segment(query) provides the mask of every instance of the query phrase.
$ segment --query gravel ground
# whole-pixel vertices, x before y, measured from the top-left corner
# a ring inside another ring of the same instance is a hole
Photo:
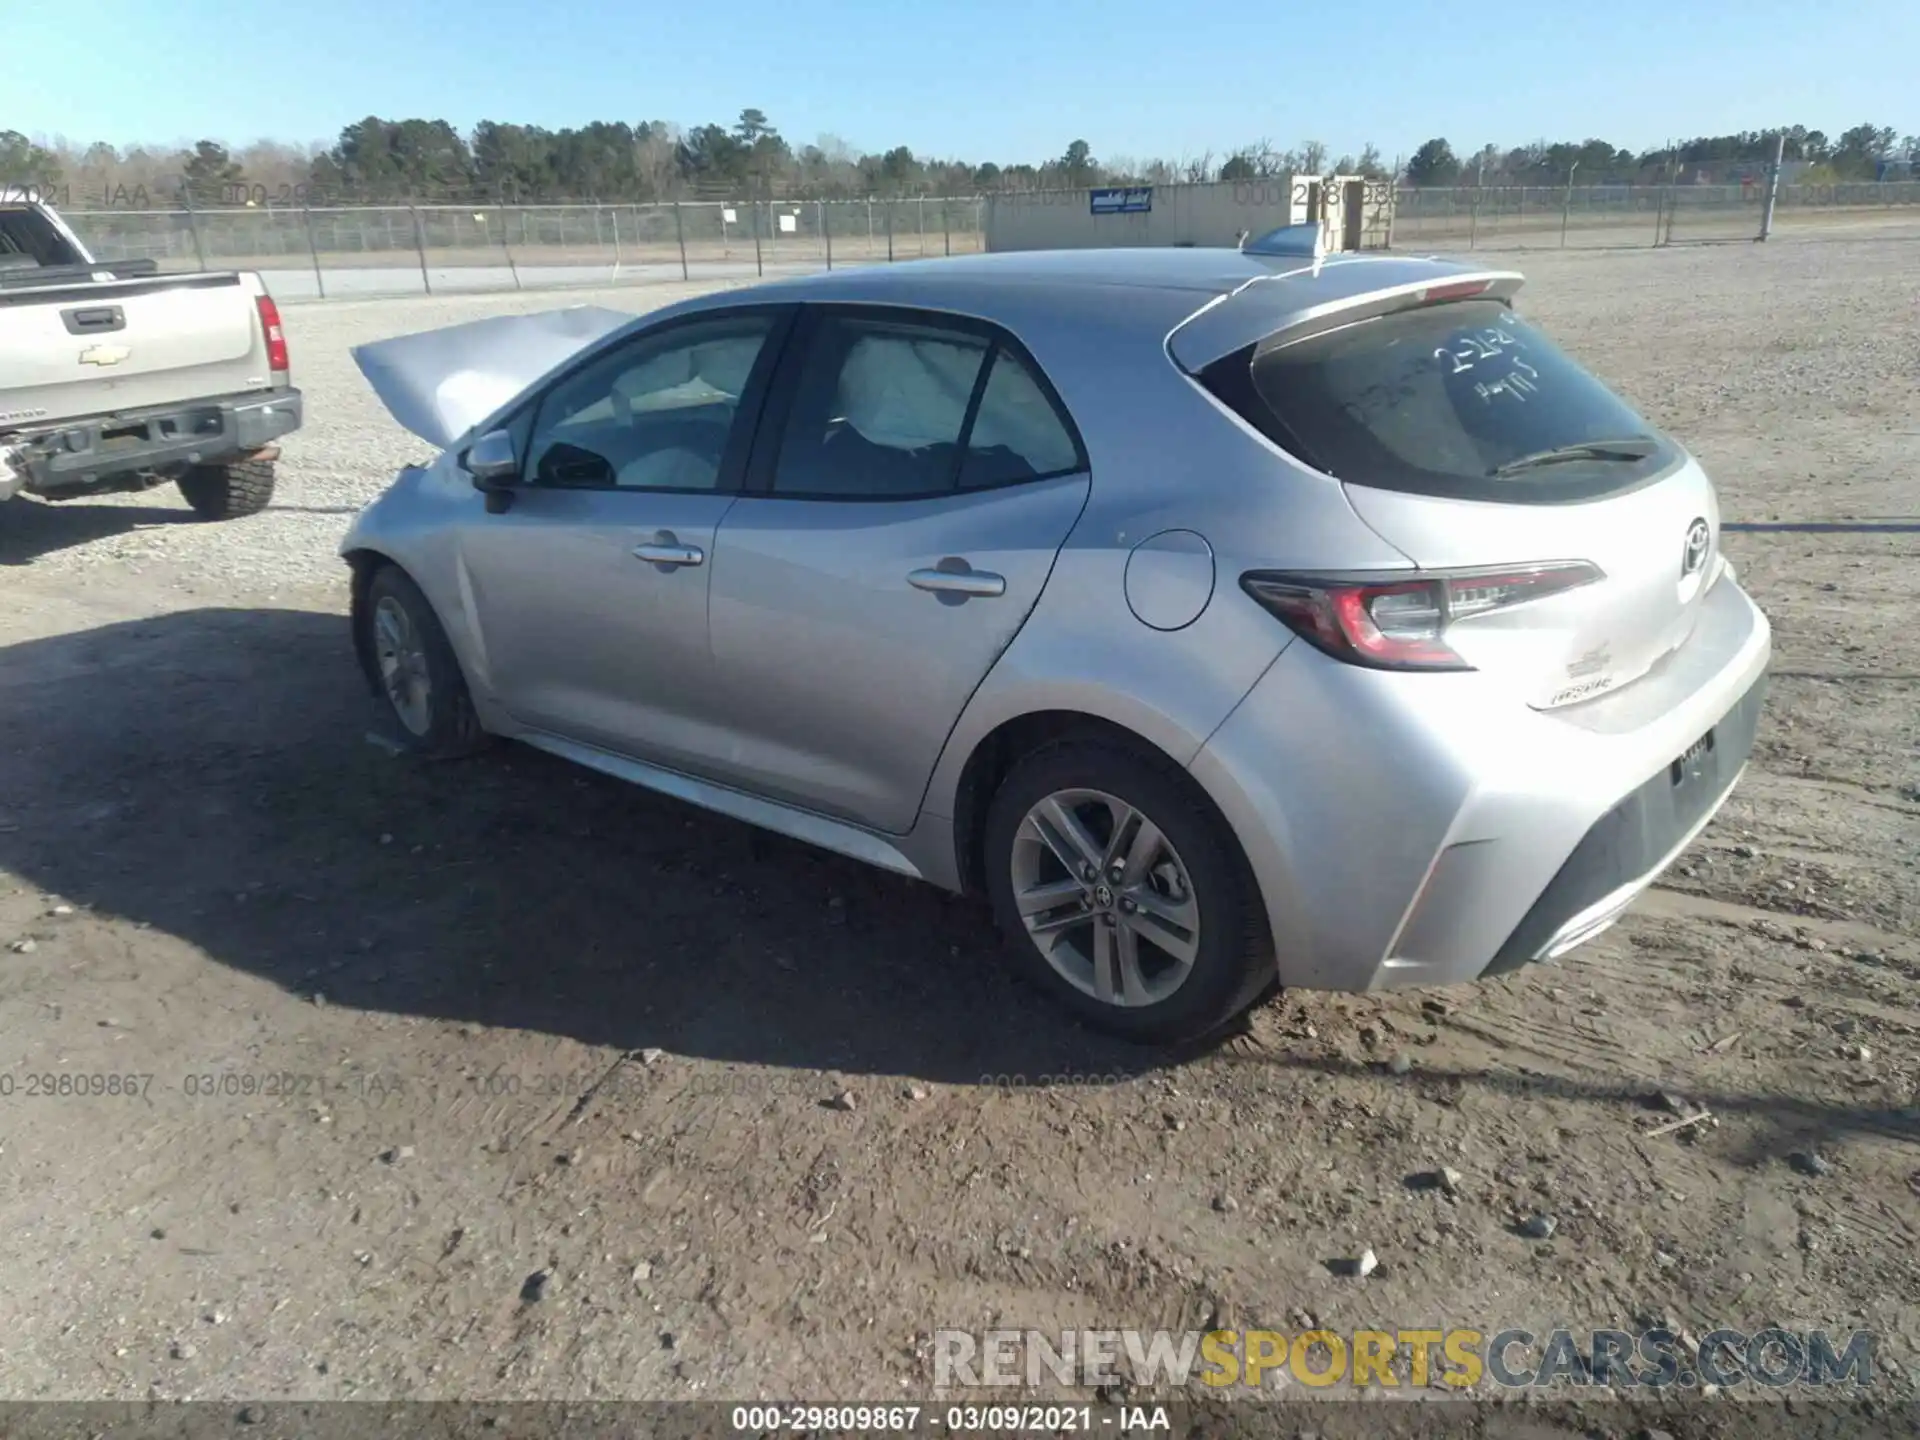
[[[0,510],[0,727],[0,1081],[0,1324],[5,1398],[889,1397],[928,1390],[927,1332],[937,1327],[1371,1324],[1614,1325],[1661,1315],[1694,1331],[1781,1324],[1878,1331],[1883,1393],[1912,1396],[1920,1293],[1920,765],[1915,764],[1920,642],[1909,619],[1920,517],[1920,244],[1792,241],[1759,247],[1524,256],[1523,308],[1698,452],[1721,485],[1732,557],[1777,626],[1773,700],[1743,787],[1675,873],[1616,930],[1557,966],[1436,996],[1282,996],[1206,1055],[1148,1056],[1070,1032],[1000,977],[986,920],[971,905],[517,751],[421,770],[364,743],[371,712],[348,659],[336,543],[350,515],[423,448],[385,418],[346,354],[360,340],[579,299],[635,310],[678,298],[681,288],[290,306],[286,317],[309,424],[288,442],[275,509],[223,527],[192,524],[174,494]],[[151,1074],[146,1098],[25,1096],[29,1075]],[[1712,1109],[1714,1120],[1652,1137],[1660,1091]],[[1457,1195],[1409,1183],[1442,1164],[1462,1172]],[[1363,1281],[1331,1264],[1371,1248],[1382,1264]],[[1558,1220],[1545,1242],[1520,1231],[1536,1211]]]

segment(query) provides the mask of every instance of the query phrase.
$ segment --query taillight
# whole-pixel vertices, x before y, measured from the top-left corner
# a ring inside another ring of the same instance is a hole
[[[259,317],[266,340],[269,369],[274,372],[286,372],[290,370],[289,354],[280,316],[275,303],[271,297],[263,294],[256,301]]]
[[[1303,638],[1336,659],[1373,668],[1404,670],[1465,670],[1473,668],[1445,641],[1449,625],[1602,580],[1602,571],[1586,561],[1549,564],[1423,573],[1417,578],[1335,578],[1252,571],[1241,578],[1246,592]]]

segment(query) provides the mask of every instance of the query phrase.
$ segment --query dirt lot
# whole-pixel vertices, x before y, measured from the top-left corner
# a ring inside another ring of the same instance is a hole
[[[930,1389],[926,1335],[939,1326],[1415,1325],[1779,1325],[1877,1330],[1883,1392],[1911,1397],[1920,1369],[1920,762],[1920,633],[1910,619],[1920,541],[1920,244],[1788,242],[1753,248],[1528,256],[1524,307],[1699,453],[1721,483],[1731,555],[1777,627],[1774,687],[1755,766],[1681,867],[1614,932],[1555,967],[1438,995],[1282,996],[1206,1055],[1151,1055],[1086,1038],[1001,977],[987,920],[971,905],[513,749],[454,767],[417,769],[367,742],[373,711],[351,665],[334,545],[351,512],[422,448],[384,418],[346,356],[355,341],[559,300],[541,295],[291,307],[287,320],[311,421],[289,444],[277,508],[233,526],[195,526],[171,493],[58,508],[22,502],[0,509],[0,1293],[4,1398],[897,1398]],[[1660,1091],[1712,1109],[1714,1120],[1653,1137]],[[637,310],[673,297],[663,286],[586,297]],[[1442,1164],[1462,1172],[1457,1197],[1408,1183]],[[92,1076],[145,1076],[137,1096],[86,1093]],[[1363,1281],[1335,1271],[1367,1247],[1382,1263]],[[1558,1221],[1545,1242],[1517,1232],[1536,1211]]]

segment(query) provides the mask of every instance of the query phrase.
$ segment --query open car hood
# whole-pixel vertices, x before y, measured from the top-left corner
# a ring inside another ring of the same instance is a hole
[[[351,354],[382,403],[406,429],[443,450],[576,353],[637,318],[632,314],[585,305],[537,313],[494,317],[353,347]]]

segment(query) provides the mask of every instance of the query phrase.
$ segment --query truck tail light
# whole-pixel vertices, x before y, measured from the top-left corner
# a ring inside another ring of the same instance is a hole
[[[269,369],[276,373],[284,373],[290,370],[289,352],[277,306],[272,297],[262,294],[256,301],[259,317],[266,340]]]
[[[1371,668],[1402,670],[1464,670],[1473,668],[1445,641],[1450,624],[1525,603],[1601,580],[1603,572],[1587,561],[1425,573],[1417,578],[1324,578],[1252,571],[1241,578],[1248,594],[1307,641],[1338,660]]]

